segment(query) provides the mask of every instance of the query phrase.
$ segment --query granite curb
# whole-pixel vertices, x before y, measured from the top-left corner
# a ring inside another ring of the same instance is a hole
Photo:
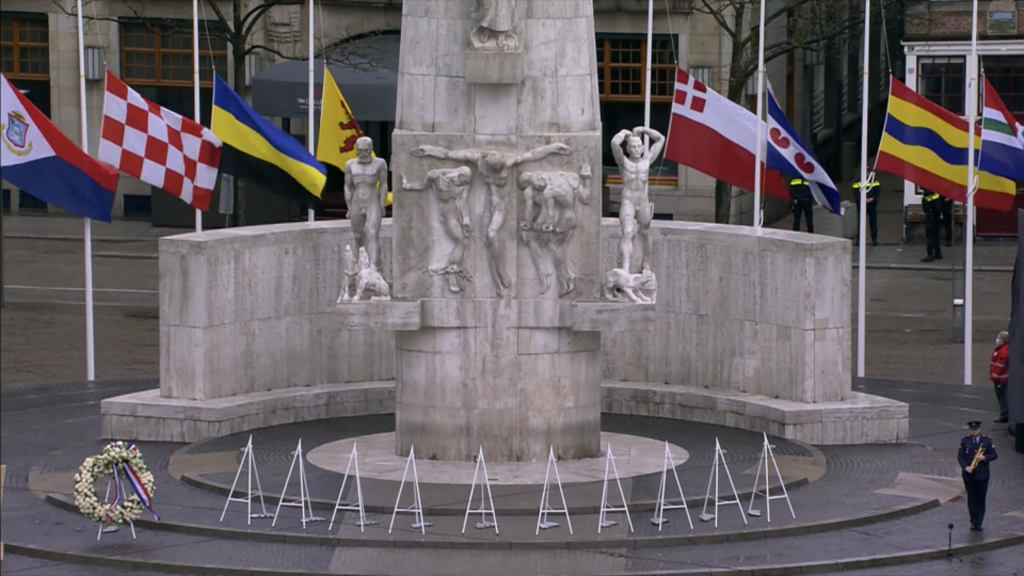
[[[134,522],[137,527],[220,539],[295,544],[332,545],[342,547],[449,549],[458,550],[536,550],[622,548],[631,549],[711,544],[783,538],[859,527],[903,518],[941,506],[940,500],[934,499],[888,509],[876,513],[762,530],[717,532],[712,534],[677,535],[557,541],[485,541],[387,540],[340,537],[327,535],[299,534],[276,532],[256,532],[202,525],[147,520],[141,517]],[[48,493],[44,501],[71,512],[78,512],[76,505],[66,498]]]
[[[590,576],[717,576],[730,575],[787,576],[793,574],[808,574],[891,566],[943,558],[950,554],[964,555],[996,550],[1024,543],[1024,534],[1015,534],[972,543],[893,554],[844,559],[835,561],[823,561],[777,565],[752,568],[711,568],[659,571],[639,571],[596,574]],[[51,561],[117,568],[132,568],[138,570],[149,570],[180,574],[220,576],[299,576],[377,576],[373,573],[337,572],[247,568],[239,568],[224,566],[205,566],[153,560],[143,560],[112,555],[102,555],[93,553],[56,551],[30,545],[8,544],[7,549],[10,554]],[[420,576],[430,576],[426,571]]]
[[[232,488],[228,485],[184,473],[180,480],[185,484],[226,497]],[[459,507],[441,506],[423,508],[423,515],[428,516],[463,516],[466,508],[459,503]],[[535,516],[538,510],[534,508],[496,508],[494,513],[500,516]],[[574,515],[599,514],[601,510],[599,505],[593,506],[570,506],[568,512]],[[638,512],[655,511],[656,501],[629,502],[630,510]],[[392,514],[394,507],[364,505],[364,511],[369,514]],[[312,507],[321,510],[333,510],[335,505],[334,500],[311,499]],[[807,477],[786,481],[784,485],[787,491],[809,484],[809,479]],[[280,494],[265,491],[262,496],[268,504],[277,504],[281,498]],[[705,500],[699,496],[686,499],[687,507],[699,507]],[[524,484],[523,489],[540,494],[542,490],[542,484],[529,486]],[[737,493],[742,501],[751,496],[751,490]],[[666,499],[666,504],[679,504],[678,500]],[[778,484],[773,479],[769,488],[778,488]]]

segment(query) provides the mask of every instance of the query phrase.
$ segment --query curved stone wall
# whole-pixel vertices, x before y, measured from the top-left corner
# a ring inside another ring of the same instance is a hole
[[[655,222],[652,227],[655,270],[659,282],[656,331],[613,331],[602,338],[606,380],[662,382],[743,392],[798,402],[844,401],[850,394],[850,285],[851,259],[849,243],[832,238],[767,229],[684,222]],[[342,249],[353,240],[346,220],[249,227],[180,235],[160,240],[161,397],[201,401],[284,388],[394,379],[395,336],[391,331],[347,331],[335,316]],[[607,218],[602,225],[603,271],[612,268],[618,240],[618,222]],[[382,227],[384,268],[391,270],[390,220]]]

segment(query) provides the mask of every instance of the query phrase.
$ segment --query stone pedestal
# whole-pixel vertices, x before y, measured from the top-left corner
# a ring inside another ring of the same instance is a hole
[[[523,55],[521,51],[511,51],[505,52],[470,50],[465,53],[465,62],[466,68],[465,73],[467,82],[478,84],[518,84],[524,79],[524,68]]]

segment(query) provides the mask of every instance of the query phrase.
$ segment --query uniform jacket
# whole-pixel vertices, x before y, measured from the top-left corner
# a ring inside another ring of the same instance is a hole
[[[970,435],[964,437],[961,441],[958,454],[958,459],[964,478],[969,477],[978,480],[988,480],[990,476],[989,463],[996,460],[998,456],[993,442],[990,437],[980,434],[977,437],[978,444],[975,443],[975,437]],[[985,446],[984,455],[986,460],[979,462],[977,466],[972,474],[968,474],[965,470],[970,465],[979,446]]]
[[[792,202],[799,202],[804,203],[813,201],[813,196],[809,185],[806,180],[798,179],[790,180],[790,194]]]
[[[941,214],[942,204],[942,200],[941,196],[930,201],[925,199],[930,195],[930,192],[926,191],[922,196],[922,208],[925,214],[932,216],[938,216]]]
[[[873,204],[877,205],[878,198],[881,192],[881,186],[876,182],[870,182],[867,189],[866,195],[869,200],[874,200],[874,202],[869,203],[869,207]],[[861,198],[861,191],[859,186],[855,183],[852,189],[853,193],[854,202],[859,205]]]
[[[1008,364],[1009,360],[1008,343],[1004,342],[997,346],[993,352],[990,362],[990,379],[995,383],[1008,383],[1009,379],[1009,368]]]

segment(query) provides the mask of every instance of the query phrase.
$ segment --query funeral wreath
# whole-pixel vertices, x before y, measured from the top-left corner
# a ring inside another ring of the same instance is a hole
[[[106,445],[100,455],[87,457],[75,477],[75,502],[81,513],[91,520],[113,524],[131,523],[138,519],[144,508],[153,513],[155,519],[160,519],[152,509],[152,497],[155,488],[153,475],[148,469],[138,449],[134,444],[118,441]],[[106,476],[110,478],[107,490],[106,502],[102,501],[96,490],[96,482]]]

